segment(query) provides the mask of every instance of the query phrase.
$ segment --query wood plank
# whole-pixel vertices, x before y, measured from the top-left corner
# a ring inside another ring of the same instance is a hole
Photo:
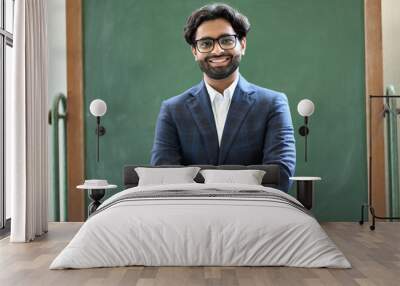
[[[83,90],[82,35],[82,0],[68,0],[66,3],[66,19],[67,41],[67,150],[68,180],[68,221],[84,221],[85,217],[85,205],[84,192],[77,191],[75,187],[83,182],[85,177],[84,172],[84,109]]]
[[[372,155],[372,173],[371,193],[373,200],[373,205],[378,216],[386,216],[385,173],[385,144],[384,139],[383,100],[378,99],[374,99],[372,107],[371,116],[369,110],[369,95],[383,95],[384,90],[383,83],[383,63],[382,40],[381,2],[382,0],[364,0],[365,10],[365,45],[366,93],[367,127],[367,136],[372,135],[372,150],[368,140],[368,156]],[[371,118],[371,130],[369,130],[369,118]]]

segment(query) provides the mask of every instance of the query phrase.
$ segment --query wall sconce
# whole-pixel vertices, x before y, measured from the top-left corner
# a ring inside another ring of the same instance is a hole
[[[298,104],[297,109],[299,114],[304,117],[304,125],[299,128],[299,133],[300,135],[305,137],[305,162],[307,162],[307,137],[309,133],[308,122],[308,117],[312,115],[315,109],[314,104],[311,100],[307,99],[302,99]]]
[[[99,137],[104,135],[106,133],[106,129],[102,126],[100,124],[100,118],[105,115],[105,114],[107,110],[107,106],[105,102],[103,100],[99,99],[94,99],[90,104],[90,111],[92,115],[96,117],[97,121],[97,126],[95,131],[97,136],[97,162],[99,162],[99,147],[100,149],[99,142]]]

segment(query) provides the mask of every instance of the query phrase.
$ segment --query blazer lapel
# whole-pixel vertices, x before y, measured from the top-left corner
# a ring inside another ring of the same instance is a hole
[[[249,111],[254,103],[254,98],[250,95],[254,92],[251,88],[248,82],[242,77],[240,77],[239,81],[234,93],[229,109],[223,132],[220,149],[219,156],[218,165],[223,165],[237,133],[239,130]]]
[[[206,148],[209,160],[209,164],[216,165],[218,164],[218,158],[219,148],[217,132],[212,109],[208,93],[205,86],[203,81],[198,85],[198,89],[194,91],[191,98],[187,100],[186,104],[189,109],[194,120],[203,138],[203,142]]]

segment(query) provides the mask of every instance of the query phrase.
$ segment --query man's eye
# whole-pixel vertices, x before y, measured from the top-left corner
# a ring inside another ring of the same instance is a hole
[[[233,42],[234,41],[230,38],[222,38],[220,41],[221,44],[224,45],[231,45]]]
[[[212,46],[212,41],[201,41],[198,43],[200,48],[208,48]]]

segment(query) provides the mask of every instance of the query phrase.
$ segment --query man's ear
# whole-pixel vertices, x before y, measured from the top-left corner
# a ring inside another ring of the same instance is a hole
[[[195,61],[199,60],[197,58],[197,49],[196,51],[195,47],[192,46],[191,48],[193,56],[194,56]]]
[[[242,51],[242,55],[245,55],[246,45],[246,37],[243,37],[240,41],[240,43]]]

